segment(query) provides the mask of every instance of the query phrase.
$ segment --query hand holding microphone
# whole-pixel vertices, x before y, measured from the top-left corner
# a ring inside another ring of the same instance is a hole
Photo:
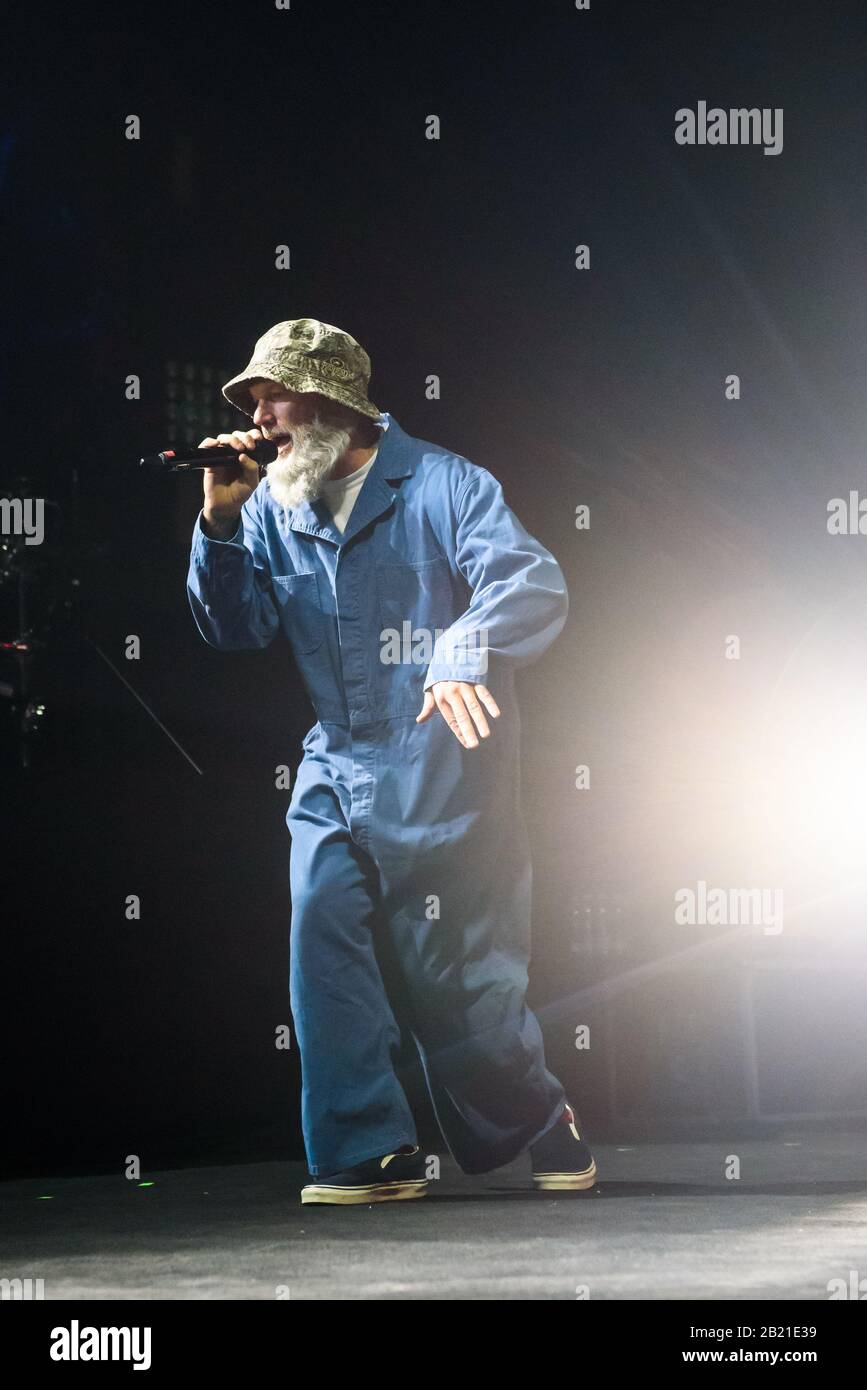
[[[272,440],[266,440],[258,428],[248,431],[238,431],[205,438],[197,449],[171,449],[155,455],[141,458],[139,466],[173,472],[202,471],[204,484],[203,528],[207,534],[216,539],[231,539],[237,529],[242,506],[258,485],[260,468],[277,458],[278,446]],[[214,464],[209,463],[208,452],[214,450]]]
[[[230,539],[237,529],[242,507],[255,490],[260,480],[259,465],[245,450],[254,449],[263,436],[256,428],[249,431],[241,431],[205,438],[198,447],[202,449],[230,446],[238,455],[236,462],[203,468],[204,501],[203,508],[203,522],[207,529],[205,533],[216,539]]]

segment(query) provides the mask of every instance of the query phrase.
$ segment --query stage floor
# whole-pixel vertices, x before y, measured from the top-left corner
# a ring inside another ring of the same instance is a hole
[[[867,1137],[862,1133],[820,1135],[791,1131],[764,1141],[593,1146],[601,1178],[595,1191],[575,1196],[528,1191],[528,1159],[479,1178],[466,1178],[445,1158],[441,1176],[424,1200],[350,1208],[301,1207],[298,1193],[307,1173],[302,1165],[276,1162],[146,1172],[144,1188],[119,1177],[39,1178],[0,1183],[1,1278],[44,1279],[44,1299],[576,1299],[663,1299],[682,1300],[829,1299],[829,1281],[867,1277]],[[728,1154],[740,1157],[741,1179],[724,1178]]]

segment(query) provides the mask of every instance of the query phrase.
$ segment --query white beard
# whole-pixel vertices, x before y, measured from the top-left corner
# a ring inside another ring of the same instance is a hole
[[[283,507],[296,507],[305,502],[312,502],[322,495],[322,483],[331,476],[338,461],[350,447],[351,432],[323,424],[317,415],[312,422],[295,426],[291,429],[292,445],[280,450],[277,458],[267,466],[266,475],[269,488],[276,502]]]

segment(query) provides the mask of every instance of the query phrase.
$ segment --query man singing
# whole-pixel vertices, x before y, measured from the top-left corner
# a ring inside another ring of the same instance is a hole
[[[311,1182],[301,1190],[302,1203],[363,1203],[424,1196],[428,1181],[412,1114],[394,1070],[401,1034],[385,989],[375,947],[385,940],[401,978],[401,1008],[417,1045],[438,1122],[457,1165],[470,1174],[497,1169],[529,1148],[536,1188],[579,1191],[593,1186],[597,1168],[559,1081],[546,1069],[540,1025],[525,1003],[530,942],[531,864],[520,804],[519,723],[513,672],[537,659],[562,630],[569,605],[564,577],[556,561],[519,523],[490,472],[441,447],[411,436],[367,398],[371,361],[355,339],[330,325],[307,318],[277,324],[257,341],[249,366],[222,389],[227,399],[252,418],[254,428],[203,440],[201,447],[231,444],[238,464],[204,471],[204,503],[194,533],[187,590],[198,629],[209,644],[224,650],[264,648],[283,629],[315,711],[287,814],[291,840],[290,1000],[301,1057],[303,1130]],[[279,447],[264,479],[246,451],[264,436]]]

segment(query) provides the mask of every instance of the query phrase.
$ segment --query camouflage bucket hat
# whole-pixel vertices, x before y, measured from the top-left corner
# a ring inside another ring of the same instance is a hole
[[[331,325],[309,318],[279,322],[256,342],[252,357],[244,371],[223,386],[222,391],[227,400],[248,415],[252,416],[256,405],[248,390],[253,381],[264,379],[276,381],[288,389],[299,392],[317,392],[376,420],[383,413],[368,399],[367,392],[371,369],[369,356],[351,335]]]

